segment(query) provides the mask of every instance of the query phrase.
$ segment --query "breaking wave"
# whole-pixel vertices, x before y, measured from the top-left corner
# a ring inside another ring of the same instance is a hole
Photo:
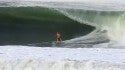
[[[109,43],[110,46],[115,44],[120,46],[121,43],[123,47],[124,46],[125,36],[125,23],[124,25],[125,20],[125,16],[124,9],[125,11],[124,7],[123,9],[124,5],[125,4],[120,1],[120,4],[116,5],[117,1],[99,1],[99,3],[94,3],[90,1],[74,2],[65,2],[58,1],[60,2],[53,1],[55,2],[48,1],[50,2],[44,1],[12,1],[10,2],[2,1],[0,4],[1,7],[18,7],[16,8],[23,7],[43,7],[55,10],[66,16],[75,21],[79,22],[79,23],[88,25],[97,28],[92,32],[90,31],[86,36],[82,35],[84,36],[78,38],[78,37],[67,41],[66,39],[65,43],[83,43],[81,44],[88,43],[93,43],[92,45],[98,44],[101,43]]]

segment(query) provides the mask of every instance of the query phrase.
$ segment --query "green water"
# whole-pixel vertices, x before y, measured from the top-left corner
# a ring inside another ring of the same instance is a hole
[[[63,37],[63,40],[66,40],[71,39],[76,37],[85,35],[91,32],[94,28],[90,26],[81,24],[78,22],[71,19],[70,19],[57,11],[56,11],[52,9],[43,8],[37,7],[1,7],[0,10],[0,45],[22,45],[38,43],[47,42],[55,41],[55,34],[57,31],[61,33]]]

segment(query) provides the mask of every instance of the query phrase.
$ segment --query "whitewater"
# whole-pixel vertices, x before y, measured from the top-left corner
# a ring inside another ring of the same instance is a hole
[[[48,46],[43,48],[43,47],[28,46],[16,45],[10,45],[0,46],[0,70],[125,70],[125,43],[124,45],[125,37],[125,19],[125,12],[124,14],[125,8],[125,1],[119,0],[91,0],[77,0],[79,1],[73,0],[68,0],[70,1],[64,0],[65,1],[57,0],[36,0],[38,1],[32,0],[11,0],[3,1],[5,0],[0,0],[0,7],[43,7],[55,10],[68,17],[71,19],[83,24],[89,25],[95,27],[96,29],[87,35],[64,41],[65,46],[57,47],[53,47],[53,48]],[[94,43],[91,48],[85,47],[87,48],[82,48],[83,45],[76,45],[78,43]],[[67,44],[71,44],[72,45],[67,45]],[[100,43],[97,42],[102,42]]]
[[[0,70],[125,70],[125,50],[123,49],[104,49],[96,48],[92,49],[84,48],[49,48],[51,47],[42,48],[38,47],[40,48],[25,46],[0,46]]]

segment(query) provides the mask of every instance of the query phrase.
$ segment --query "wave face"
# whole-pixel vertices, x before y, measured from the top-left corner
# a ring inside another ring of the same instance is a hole
[[[62,34],[63,38],[63,40],[66,40],[83,35],[85,35],[91,32],[94,28],[94,27],[86,25],[83,25],[79,23],[68,18],[57,11],[52,9],[45,8],[39,7],[1,7],[0,10],[0,44],[3,45],[26,45],[31,44],[29,45],[44,46],[51,46],[51,41],[55,41],[55,37],[54,37],[56,32],[58,31]]]

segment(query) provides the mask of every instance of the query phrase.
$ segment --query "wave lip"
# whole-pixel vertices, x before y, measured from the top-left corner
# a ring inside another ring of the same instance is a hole
[[[91,10],[104,11],[125,11],[125,7],[124,9],[125,5],[124,2],[120,1],[118,5],[118,2],[105,1],[103,2],[104,1],[101,2],[97,1],[100,3],[95,3],[95,0],[94,2],[92,1],[77,1],[79,2],[72,1],[66,2],[68,1],[40,1],[42,0],[38,1],[30,1],[26,0],[26,1],[21,0],[19,1],[1,1],[0,3],[0,7],[12,7],[10,6],[15,7],[26,7],[31,6],[29,7],[38,6],[42,7],[55,8],[62,8],[77,9]]]

